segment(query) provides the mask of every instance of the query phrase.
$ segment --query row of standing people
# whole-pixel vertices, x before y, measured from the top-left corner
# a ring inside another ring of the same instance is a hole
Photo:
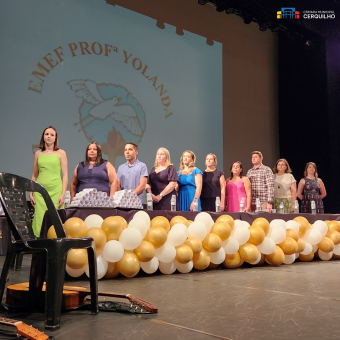
[[[172,195],[178,195],[178,210],[186,211],[193,210],[196,198],[199,211],[215,211],[216,197],[220,197],[220,211],[239,211],[240,199],[245,198],[245,211],[254,211],[256,198],[260,199],[262,209],[270,210],[277,205],[278,199],[283,200],[285,205],[285,213],[293,210],[292,202],[296,193],[296,184],[286,160],[279,160],[274,170],[276,174],[274,179],[272,171],[262,164],[262,155],[259,151],[252,152],[252,162],[254,166],[244,177],[241,161],[232,164],[230,177],[226,180],[223,172],[216,169],[217,157],[213,154],[208,154],[206,158],[206,168],[204,172],[195,167],[196,157],[192,151],[187,150],[181,155],[179,172],[171,163],[169,150],[161,147],[157,152],[154,166],[149,174],[145,164],[137,159],[138,147],[135,143],[127,143],[123,152],[127,162],[119,166],[117,174],[112,164],[102,158],[101,146],[97,142],[92,142],[86,147],[85,160],[79,163],[74,170],[70,187],[71,201],[77,192],[94,187],[112,197],[117,190],[126,189],[133,189],[143,202],[144,190],[151,195],[155,210],[170,210],[170,203]],[[45,129],[41,137],[39,149],[35,154],[32,178],[46,188],[57,208],[62,208],[68,183],[67,167],[67,157],[64,150],[59,149],[58,135],[56,129],[50,126]],[[316,167],[315,163],[308,163],[305,172],[305,178],[300,181],[297,196],[302,199],[301,212],[309,212],[312,197],[317,203],[317,213],[323,213],[322,198],[327,195],[321,179],[317,178]],[[38,193],[30,194],[30,200],[35,209],[35,215],[33,223],[33,229],[36,235],[40,234],[42,221],[46,208],[43,198]],[[277,191],[281,197],[274,196]],[[287,192],[281,195],[283,191]]]

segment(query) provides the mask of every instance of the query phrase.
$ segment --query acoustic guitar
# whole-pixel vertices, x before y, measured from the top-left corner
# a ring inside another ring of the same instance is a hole
[[[27,282],[7,286],[6,303],[9,307],[29,308],[30,301],[29,300],[29,283]],[[86,298],[90,294],[90,290],[83,287],[71,286],[63,286],[63,297],[62,308],[66,310],[79,308],[78,307],[85,304]],[[98,292],[99,296],[113,297],[116,298],[128,299],[131,305],[130,308],[142,311],[144,310],[150,313],[158,313],[158,307],[150,303],[129,294],[122,294],[110,292]],[[44,308],[44,301],[36,301],[42,311]],[[46,287],[44,283],[43,287],[43,291],[45,291]]]
[[[21,321],[19,321],[2,317],[0,317],[0,323],[3,324],[16,327],[17,328],[17,332],[18,334],[27,338],[31,340],[45,340],[49,339],[49,336],[42,332],[41,332],[37,329],[33,328],[33,327],[26,324]]]

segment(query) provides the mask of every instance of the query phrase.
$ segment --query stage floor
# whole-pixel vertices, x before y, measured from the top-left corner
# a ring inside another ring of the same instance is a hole
[[[129,293],[157,305],[160,313],[151,315],[139,315],[102,312],[95,316],[86,311],[63,312],[61,320],[61,329],[56,332],[46,332],[58,339],[64,340],[145,339],[186,339],[231,339],[235,340],[268,339],[332,339],[340,337],[339,319],[340,315],[340,291],[339,287],[340,269],[340,261],[326,261],[298,262],[291,265],[284,265],[273,267],[266,264],[260,267],[243,266],[237,269],[220,269],[200,271],[195,270],[187,275],[177,273],[170,275],[156,274],[149,276],[140,275],[131,279],[123,277],[116,279],[99,281],[99,290]],[[30,257],[25,255],[21,272],[10,272],[9,284],[28,281]],[[35,314],[27,315],[13,314],[7,317],[21,320],[43,330],[44,314]],[[67,284],[88,286],[86,279],[78,281],[68,281]],[[0,256],[0,267],[3,263],[5,256]]]

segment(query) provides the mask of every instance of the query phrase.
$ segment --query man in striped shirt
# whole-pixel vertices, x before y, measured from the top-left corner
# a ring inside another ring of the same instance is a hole
[[[263,156],[260,151],[253,151],[251,155],[252,155],[252,164],[254,165],[252,169],[249,169],[246,176],[247,176],[251,183],[251,192],[252,198],[251,207],[251,211],[256,211],[256,198],[260,199],[261,206],[261,210],[267,209],[270,213],[272,209],[272,202],[274,194],[274,181],[273,174],[272,170],[268,167],[262,164]]]

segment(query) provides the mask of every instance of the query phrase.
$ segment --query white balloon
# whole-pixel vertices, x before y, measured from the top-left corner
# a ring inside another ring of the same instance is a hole
[[[285,259],[284,259],[283,263],[288,265],[293,263],[294,262],[296,258],[296,254],[295,253],[291,255],[285,255]]]
[[[311,244],[311,245],[315,245],[321,242],[322,238],[322,236],[319,230],[313,229],[308,229],[306,233],[302,238],[302,240]]]
[[[210,262],[214,264],[220,264],[225,260],[226,254],[222,246],[218,251],[213,253],[209,252],[210,258]]]
[[[261,254],[259,251],[259,255],[257,259],[257,260],[249,264],[255,265],[259,263],[261,259]]]
[[[73,269],[66,265],[66,272],[72,277],[79,277],[84,274],[85,270],[85,266],[79,269]]]
[[[141,232],[142,238],[144,238],[149,228],[144,220],[140,218],[135,218],[135,217],[129,222],[128,227],[129,228],[135,228]]]
[[[295,259],[299,258],[300,253],[295,253]]]
[[[244,261],[243,259],[240,259],[239,267],[243,265]]]
[[[124,249],[128,250],[132,250],[137,248],[140,244],[143,238],[142,237],[141,233],[138,229],[134,228],[125,228],[121,233],[119,237],[119,242],[123,245]]]
[[[170,229],[170,230],[167,237],[167,242],[171,244],[175,247],[176,247],[184,243],[184,242],[187,238],[187,233],[181,228],[176,228],[174,229]]]
[[[93,228],[101,228],[102,222],[103,222],[103,218],[100,216],[96,214],[92,214],[92,215],[87,216],[84,222],[86,225],[88,229]]]
[[[314,245],[312,246],[313,248],[313,252],[316,253],[319,248],[318,249],[318,245]]]
[[[161,262],[160,260],[159,265],[159,267],[160,271],[164,274],[171,274],[176,271],[176,266],[174,261],[167,263]]]
[[[159,260],[160,262],[167,263],[171,262],[175,259],[176,255],[176,251],[175,247],[171,244],[167,242],[164,245],[159,248],[158,247],[155,251],[155,255]]]
[[[187,236],[188,238],[188,227],[182,223],[176,223],[176,224],[172,226],[171,230],[183,230]]]
[[[277,226],[279,226],[285,230],[286,230],[286,222],[282,219],[275,219],[270,222],[270,227]]]
[[[267,237],[271,238],[277,244],[278,244],[284,241],[286,237],[286,230],[281,226],[277,224],[274,224],[270,229],[267,235]]]
[[[246,226],[248,229],[250,226],[250,224],[246,221],[242,221],[242,225]]]
[[[275,251],[276,245],[272,238],[266,237],[265,237],[264,241],[259,245],[257,247],[259,251],[263,254],[268,255],[272,254]]]
[[[193,268],[193,262],[192,260],[185,264],[182,264],[175,260],[174,261],[175,265],[177,270],[181,273],[189,273]]]
[[[334,246],[333,253],[336,255],[340,255],[340,242],[339,244]]]
[[[188,237],[193,237],[198,239],[202,242],[205,238],[207,234],[207,229],[205,225],[202,222],[198,221],[190,224],[188,228]]]
[[[208,233],[209,233],[214,223],[213,219],[212,218],[209,213],[205,212],[201,212],[197,214],[194,220],[194,222],[201,222],[205,225],[207,232]]]
[[[159,261],[157,257],[155,255],[150,261],[146,262],[140,262],[140,265],[143,271],[148,274],[152,274],[157,271],[157,270],[159,266]]]
[[[235,219],[234,222],[234,228],[238,226],[244,226],[243,221],[239,220],[240,219]]]
[[[304,255],[308,255],[313,251],[313,247],[310,243],[306,242],[305,243],[305,248],[300,254]]]
[[[237,240],[233,237],[231,235],[228,239],[222,242],[222,246],[226,254],[227,254],[231,255],[236,253],[239,249],[239,244]]]
[[[149,229],[151,222],[149,215],[144,211],[139,211],[134,215],[133,219],[137,218],[142,219],[144,220],[148,227]]]
[[[326,261],[330,260],[331,259],[333,255],[333,251],[329,252],[323,252],[320,248],[318,251],[318,254],[321,260]]]
[[[103,249],[102,255],[107,261],[112,262],[117,262],[123,257],[124,253],[124,248],[122,244],[116,240],[109,240],[105,245]]]
[[[239,245],[243,245],[244,244],[249,240],[250,236],[250,232],[248,228],[246,226],[242,225],[240,226],[236,226],[232,232],[231,236],[235,238],[238,241]]]
[[[108,268],[108,264],[107,260],[100,255],[96,258],[97,264],[97,278],[98,280],[102,278],[106,273]],[[87,264],[85,267],[85,272],[88,277],[90,277],[89,272],[89,267]]]
[[[290,220],[286,222],[286,229],[295,229],[298,233],[299,229],[299,225],[296,221],[292,220]]]
[[[319,230],[322,236],[325,236],[326,235],[328,231],[328,227],[326,223],[324,221],[318,220],[314,222],[312,226],[313,228],[314,229]]]

